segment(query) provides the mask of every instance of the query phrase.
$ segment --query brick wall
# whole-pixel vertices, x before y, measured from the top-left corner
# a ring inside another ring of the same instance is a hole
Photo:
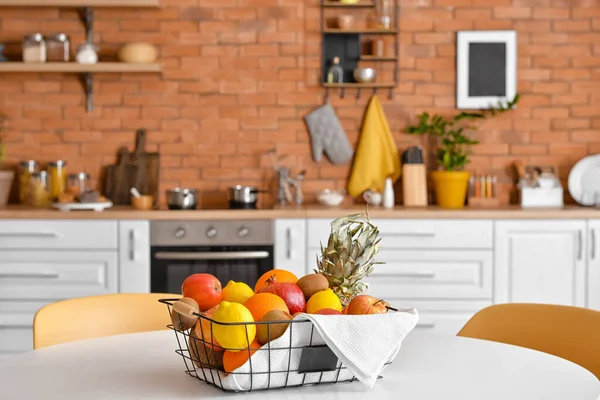
[[[105,55],[114,54],[120,44],[130,41],[148,41],[158,46],[165,71],[162,75],[96,75],[94,112],[86,115],[83,91],[76,75],[48,74],[5,74],[0,77],[0,108],[12,118],[7,136],[9,162],[31,157],[43,161],[59,158],[68,160],[72,170],[86,170],[98,178],[102,166],[114,162],[118,146],[132,146],[136,127],[148,128],[151,149],[159,149],[162,155],[162,189],[178,185],[198,188],[207,193],[203,198],[204,205],[223,202],[223,189],[235,183],[269,186],[273,175],[264,152],[271,148],[289,156],[287,163],[296,170],[307,169],[306,192],[327,188],[344,188],[350,165],[334,166],[327,161],[316,164],[311,160],[309,139],[301,117],[324,101],[323,90],[318,87],[320,57],[319,0],[163,0],[165,7],[159,10],[96,10],[96,40]],[[508,167],[515,158],[528,163],[556,164],[563,179],[578,158],[600,151],[600,3],[592,0],[402,0],[400,67],[400,83],[391,102],[381,95],[394,135],[400,148],[419,140],[402,134],[402,128],[421,110],[453,113],[455,84],[455,31],[474,29],[516,29],[519,35],[518,88],[523,97],[520,107],[514,112],[483,124],[477,136],[482,143],[474,149],[472,170],[500,174],[505,198],[511,185]],[[19,40],[25,33],[67,31],[76,45],[84,40],[83,30],[75,11],[48,9],[0,9],[0,42]],[[369,96],[365,93],[358,101],[349,90],[344,100],[332,94],[332,100],[352,142],[356,142],[362,113]]]

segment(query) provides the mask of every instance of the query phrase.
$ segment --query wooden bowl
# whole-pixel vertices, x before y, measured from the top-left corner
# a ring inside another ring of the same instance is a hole
[[[133,208],[137,210],[150,210],[153,208],[153,204],[154,200],[153,196],[147,195],[142,195],[142,196],[138,198],[139,197],[132,196],[131,201]]]

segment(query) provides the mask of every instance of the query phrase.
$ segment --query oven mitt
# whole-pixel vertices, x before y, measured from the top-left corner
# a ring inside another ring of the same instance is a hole
[[[313,158],[317,163],[321,160],[322,154],[324,151],[333,164],[342,164],[351,159],[353,155],[353,151],[345,132],[331,105],[327,103],[308,114],[305,119],[311,138]]]

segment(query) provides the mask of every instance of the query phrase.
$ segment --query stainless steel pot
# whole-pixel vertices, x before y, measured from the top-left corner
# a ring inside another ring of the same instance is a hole
[[[196,209],[197,205],[197,190],[194,189],[178,188],[167,190],[167,202],[169,209],[176,210],[183,210]]]
[[[254,187],[248,186],[237,185],[229,188],[228,193],[229,201],[238,204],[255,204],[257,200],[257,194],[261,192],[261,191]]]

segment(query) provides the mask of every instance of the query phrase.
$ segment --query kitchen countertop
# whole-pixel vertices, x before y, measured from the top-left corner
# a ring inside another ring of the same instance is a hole
[[[52,209],[37,209],[24,206],[13,205],[0,209],[0,220],[5,219],[104,219],[127,220],[206,220],[217,219],[244,220],[294,218],[325,218],[330,219],[356,213],[365,212],[365,207],[360,205],[336,208],[331,208],[318,205],[308,205],[301,207],[295,207],[254,210],[229,210],[225,209],[211,210],[175,211],[168,210],[138,211],[126,206],[118,206],[101,212],[89,211],[75,211],[63,212]],[[523,209],[518,206],[506,206],[494,208],[466,208],[458,210],[445,210],[434,206],[423,208],[409,208],[398,206],[393,209],[369,208],[369,218],[430,219],[577,219],[600,218],[600,209],[596,208],[573,206],[567,206],[563,208],[535,209]]]

